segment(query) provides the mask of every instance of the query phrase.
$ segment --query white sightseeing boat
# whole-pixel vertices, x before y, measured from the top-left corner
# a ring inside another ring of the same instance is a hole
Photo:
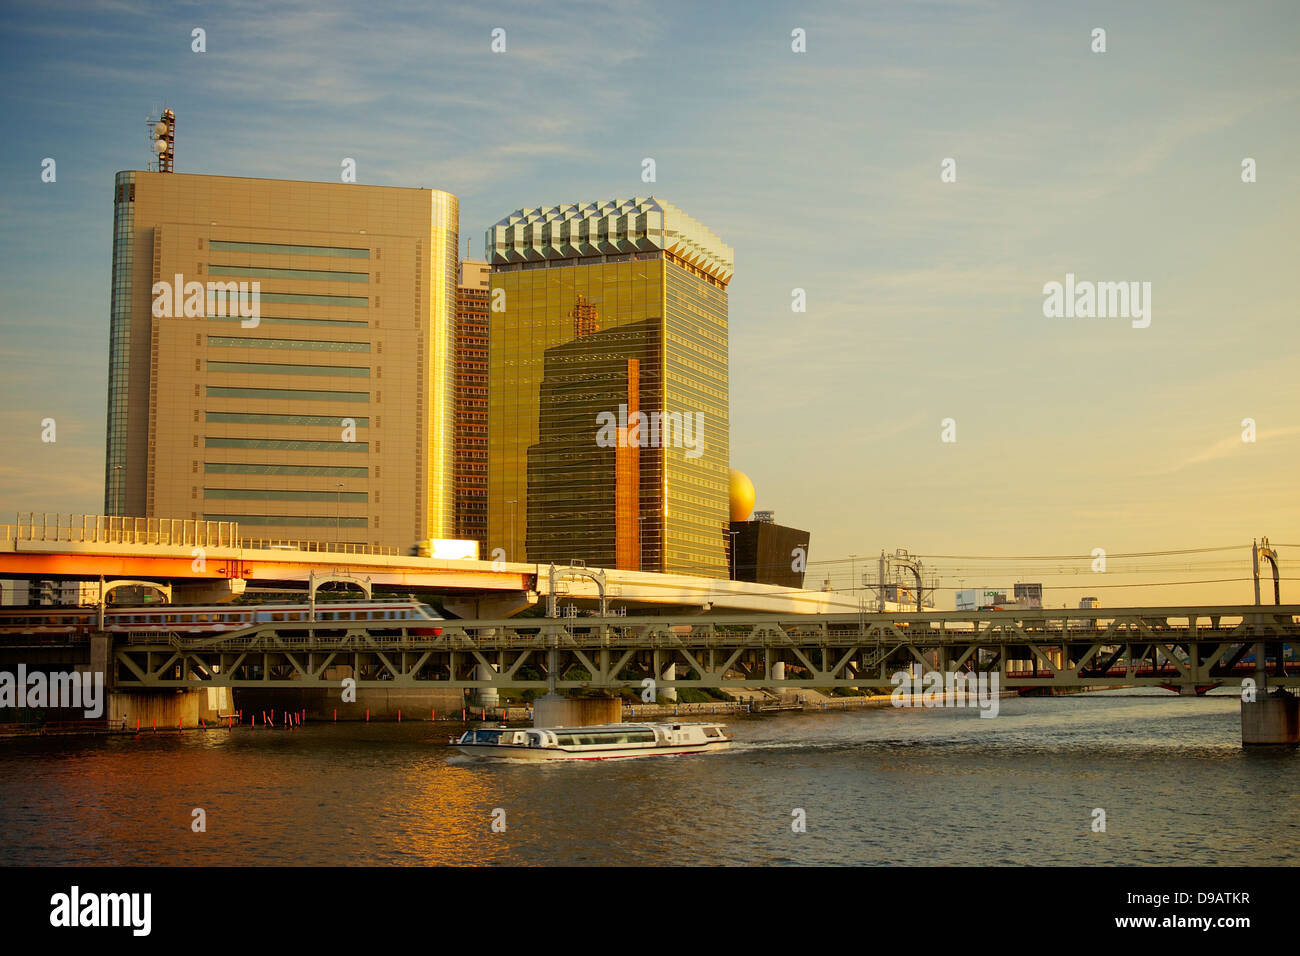
[[[529,761],[623,759],[638,757],[696,754],[725,750],[730,747],[731,739],[724,733],[725,725],[714,723],[645,723],[607,724],[594,726],[520,729],[504,728],[483,728],[467,731],[449,742],[464,753],[472,756]]]

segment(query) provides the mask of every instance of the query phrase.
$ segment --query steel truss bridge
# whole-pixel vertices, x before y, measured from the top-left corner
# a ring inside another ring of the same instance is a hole
[[[1081,610],[1032,610],[776,616],[727,615],[679,617],[555,618],[446,621],[432,634],[427,621],[381,627],[272,623],[209,637],[182,637],[169,633],[114,635],[109,655],[112,686],[126,691],[170,688],[338,686],[342,677],[354,678],[357,687],[545,689],[552,678],[558,690],[640,688],[648,676],[659,689],[892,688],[891,675],[917,665],[926,670],[998,674],[1003,688],[1163,686],[1189,694],[1267,674],[1269,686],[1300,686],[1300,678],[1286,673],[1291,656],[1300,644],[1300,606],[1225,605]]]

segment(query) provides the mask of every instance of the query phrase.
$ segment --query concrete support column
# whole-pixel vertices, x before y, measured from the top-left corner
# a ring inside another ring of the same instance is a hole
[[[677,689],[673,688],[661,688],[658,694],[666,701],[675,703],[678,699]],[[662,677],[662,681],[674,681],[676,678],[676,664],[670,664],[663,670]]]
[[[1300,699],[1284,691],[1266,696],[1261,695],[1254,701],[1241,701],[1242,746],[1294,746],[1300,743]]]
[[[497,688],[493,687],[483,687],[478,689],[476,697],[478,703],[485,707],[495,707],[499,705],[500,700]],[[495,665],[478,664],[475,670],[475,680],[494,680],[497,675],[497,670]]]
[[[622,701],[617,698],[571,698],[546,696],[534,700],[534,727],[566,727],[589,726],[620,722],[622,715]]]

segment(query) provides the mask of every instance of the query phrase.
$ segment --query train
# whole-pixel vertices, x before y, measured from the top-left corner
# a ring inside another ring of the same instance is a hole
[[[104,631],[112,633],[145,633],[212,634],[238,630],[262,623],[309,623],[312,609],[306,604],[226,605],[207,606],[161,605],[105,608]],[[409,626],[409,622],[437,622],[445,619],[427,605],[413,600],[389,601],[317,603],[315,617],[317,624],[340,624],[360,622],[373,626]],[[0,607],[0,634],[75,634],[98,629],[98,609],[83,607]],[[414,633],[438,636],[442,629],[438,627],[420,627]]]

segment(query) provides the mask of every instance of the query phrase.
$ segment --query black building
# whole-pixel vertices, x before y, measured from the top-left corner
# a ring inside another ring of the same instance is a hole
[[[734,561],[732,575],[733,580],[803,588],[810,536],[808,531],[779,525],[769,520],[731,521],[729,538],[735,544],[729,560]]]

